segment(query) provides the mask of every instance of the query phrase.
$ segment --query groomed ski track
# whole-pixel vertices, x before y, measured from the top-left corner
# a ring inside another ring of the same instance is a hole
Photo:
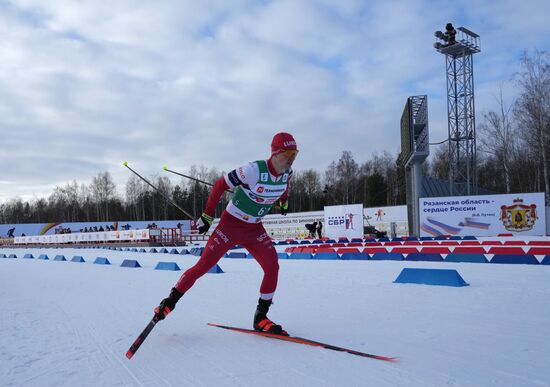
[[[49,254],[50,261],[18,258],[0,260],[0,385],[9,386],[348,386],[549,386],[550,374],[547,364],[550,353],[547,324],[550,319],[550,266],[380,261],[301,261],[281,260],[279,287],[270,317],[284,326],[291,334],[367,352],[399,357],[399,363],[387,363],[322,349],[234,334],[207,326],[208,321],[218,321],[237,326],[250,327],[262,271],[254,261],[245,259],[221,259],[220,264],[226,274],[207,274],[186,294],[173,313],[156,327],[131,361],[125,358],[126,350],[151,318],[153,308],[168,292],[182,272],[152,270],[158,261],[176,261],[183,271],[194,263],[198,257],[79,249],[26,249],[36,256],[41,253]],[[471,286],[458,288],[396,284],[392,283],[404,267],[452,268],[457,270]],[[85,263],[51,261],[56,254],[83,255]],[[138,259],[143,267],[135,269],[119,267],[123,259]],[[112,266],[91,264],[96,256],[107,256]],[[22,253],[21,249],[3,249],[2,253]]]

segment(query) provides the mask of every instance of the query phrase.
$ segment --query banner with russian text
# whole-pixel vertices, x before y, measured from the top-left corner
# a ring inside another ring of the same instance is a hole
[[[363,204],[352,204],[354,205],[324,206],[325,232],[327,237],[337,240],[341,237],[346,237],[350,240],[353,238],[363,238]]]
[[[423,198],[419,198],[421,236],[455,235],[494,236],[501,234],[526,235],[546,235],[546,213],[544,193],[523,193],[517,194]]]
[[[44,235],[30,236],[14,237],[14,244],[29,244],[33,243],[48,244],[74,243],[83,242],[104,242],[125,241],[136,242],[149,240],[149,229],[144,229],[142,230],[131,230],[109,231],[99,232],[77,233],[64,234]]]

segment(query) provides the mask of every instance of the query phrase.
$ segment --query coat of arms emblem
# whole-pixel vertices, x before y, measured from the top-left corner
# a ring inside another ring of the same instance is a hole
[[[511,231],[519,232],[531,230],[538,218],[535,204],[527,205],[523,204],[523,199],[518,198],[513,201],[513,205],[507,206],[501,206],[501,220],[506,230]]]

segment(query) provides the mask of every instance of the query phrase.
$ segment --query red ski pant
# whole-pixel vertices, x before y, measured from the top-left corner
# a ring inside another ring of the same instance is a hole
[[[253,224],[242,221],[224,211],[219,224],[210,237],[198,262],[192,267],[184,272],[176,284],[177,290],[183,293],[190,289],[198,278],[202,276],[212,268],[230,248],[238,244],[242,246],[248,250],[260,265],[263,270],[264,274],[260,289],[261,295],[268,295],[275,292],[277,285],[279,265],[278,264],[278,256],[270,238],[261,223],[257,223]]]

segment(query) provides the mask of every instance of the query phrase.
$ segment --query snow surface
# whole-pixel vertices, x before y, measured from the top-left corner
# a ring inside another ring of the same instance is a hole
[[[550,386],[550,336],[547,331],[550,320],[550,266],[482,264],[434,262],[281,260],[279,287],[269,316],[284,326],[291,334],[375,354],[400,357],[398,363],[390,363],[323,349],[241,334],[207,326],[211,322],[250,328],[258,296],[261,271],[256,261],[245,259],[222,259],[219,263],[225,274],[205,274],[182,299],[173,313],[156,327],[133,358],[129,361],[124,354],[152,316],[152,310],[168,293],[182,272],[152,270],[158,261],[176,261],[183,271],[199,259],[190,255],[152,254],[89,249],[4,249],[0,253],[18,255],[19,259],[0,259],[0,386],[401,386]],[[462,288],[392,283],[404,267],[455,268],[470,285]],[[87,263],[50,261],[56,254],[83,256]],[[138,259],[143,268],[119,267],[123,259]],[[23,253],[48,254],[50,260],[22,259]],[[112,266],[91,264],[97,256],[108,257]]]

